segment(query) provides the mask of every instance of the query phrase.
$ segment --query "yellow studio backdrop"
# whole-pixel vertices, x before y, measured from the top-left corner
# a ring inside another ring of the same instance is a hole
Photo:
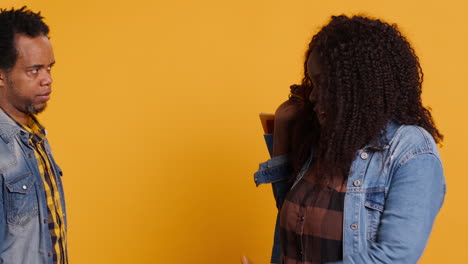
[[[268,157],[258,116],[258,112],[272,112],[288,96],[289,84],[300,82],[304,52],[311,37],[333,14],[363,13],[397,23],[413,44],[420,58],[425,75],[423,99],[425,104],[432,107],[437,125],[446,136],[441,150],[448,187],[445,204],[436,221],[430,241],[420,263],[463,263],[467,261],[465,241],[468,236],[466,225],[468,200],[465,188],[468,184],[466,169],[468,142],[467,108],[468,94],[466,87],[468,52],[468,27],[465,21],[468,4],[461,0],[433,1],[384,1],[362,0],[356,1],[202,0],[198,1],[182,0],[167,1],[143,0],[20,1],[2,0],[2,7],[20,7],[26,5],[36,11],[41,10],[50,28],[57,62],[54,72],[53,96],[48,108],[39,118],[45,123],[56,158],[63,168],[69,221],[69,248],[71,263],[87,264],[102,263],[239,263],[241,254],[247,254],[255,264],[268,263],[275,219],[275,205],[269,186],[254,187],[252,176],[259,163]]]

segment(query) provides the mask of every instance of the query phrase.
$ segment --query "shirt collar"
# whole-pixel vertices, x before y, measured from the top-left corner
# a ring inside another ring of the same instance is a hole
[[[23,125],[17,122],[18,125],[20,126],[29,133],[30,140],[31,139],[32,139],[34,143],[38,143],[42,142],[45,138],[46,136],[46,132],[43,126],[42,126],[34,115],[31,115],[29,120],[27,126],[21,126]]]
[[[28,130],[25,126],[16,121],[11,117],[2,109],[0,107],[0,138],[3,139],[7,144],[11,139],[12,137],[22,132],[25,133],[30,134],[30,136],[35,133],[31,133],[31,129]],[[35,123],[38,129],[39,134],[43,140],[45,138],[46,132],[43,126],[42,126],[34,115],[31,115],[31,122]]]

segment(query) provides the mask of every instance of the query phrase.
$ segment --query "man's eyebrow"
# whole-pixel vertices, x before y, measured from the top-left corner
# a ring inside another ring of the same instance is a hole
[[[36,64],[26,67],[28,69],[43,68],[45,66],[41,64]]]
[[[46,66],[42,64],[41,64],[34,64],[34,65],[26,67],[27,69],[31,69],[42,68]],[[48,67],[53,67],[51,66],[55,65],[55,61],[51,62],[53,63],[50,63]]]

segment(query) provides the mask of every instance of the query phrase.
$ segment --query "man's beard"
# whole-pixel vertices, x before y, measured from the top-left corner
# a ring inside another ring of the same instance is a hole
[[[44,107],[39,108],[35,108],[32,103],[30,103],[26,105],[26,109],[28,113],[33,114],[38,114],[45,110],[45,109],[47,105],[42,106]]]
[[[33,102],[26,102],[24,108],[25,111],[23,111],[24,113],[35,114],[33,115],[38,114],[45,110],[45,109],[47,105],[46,103],[43,107],[39,108],[34,107]],[[8,75],[7,76],[6,80],[10,89],[16,90],[16,87],[12,80],[10,79]]]

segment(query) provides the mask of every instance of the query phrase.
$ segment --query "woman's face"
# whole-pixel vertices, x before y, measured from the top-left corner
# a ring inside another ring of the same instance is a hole
[[[321,92],[322,86],[321,84],[324,77],[322,74],[322,68],[319,63],[317,51],[313,50],[309,56],[307,60],[307,73],[312,83],[312,88],[311,92],[309,96],[309,100],[314,104],[314,111],[315,111],[321,125],[323,125],[326,118],[326,114],[324,110],[323,103],[320,99],[321,97]]]

